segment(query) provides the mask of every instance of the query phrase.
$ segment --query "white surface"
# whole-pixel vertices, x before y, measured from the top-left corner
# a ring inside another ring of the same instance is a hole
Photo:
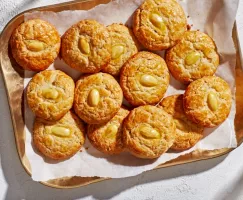
[[[32,173],[32,179],[36,181],[44,181],[69,176],[93,177],[95,176],[102,177],[121,178],[138,175],[145,171],[150,170],[161,164],[197,149],[203,149],[208,150],[226,148],[235,148],[237,145],[234,128],[235,108],[235,102],[234,100],[229,117],[218,128],[204,129],[204,138],[200,141],[192,148],[186,151],[171,153],[165,153],[155,160],[150,161],[142,159],[136,158],[130,154],[126,153],[116,156],[108,156],[98,151],[86,140],[81,152],[79,152],[70,159],[54,164],[45,159],[33,148],[32,141],[32,134],[34,119],[34,115],[25,102],[25,121],[26,122],[25,131],[26,135],[25,148],[26,155],[30,162]],[[221,62],[216,74],[228,82],[233,92],[235,89],[235,79],[234,75],[235,71],[235,61],[236,53],[233,41],[231,37],[239,0],[223,0],[218,0],[214,2],[211,0],[204,0],[204,4],[199,0],[185,0],[180,2],[187,16],[191,16],[190,20],[193,25],[193,30],[198,30],[208,33],[214,40],[217,46],[218,53],[220,54]],[[72,25],[83,19],[94,19],[105,25],[109,25],[113,23],[123,23],[132,24],[132,20],[127,21],[144,0],[118,0],[106,4],[100,5],[91,10],[85,11],[64,11],[59,13],[39,12],[29,13],[25,15],[25,20],[36,18],[46,20],[55,26],[61,36]],[[47,69],[60,69],[75,79],[82,74],[67,66],[62,60],[57,60]],[[180,93],[184,93],[185,86],[177,82],[172,79],[165,95],[166,96]],[[24,84],[26,88],[34,73],[25,72]],[[204,15],[198,15],[201,11],[201,9],[205,10]],[[218,14],[212,15],[213,11]],[[69,20],[65,21],[68,15]],[[115,12],[117,16],[113,18]],[[224,7],[219,7],[224,4]],[[92,171],[89,167],[92,166]]]
[[[0,171],[0,199],[93,199],[181,199],[185,200],[188,199],[201,199],[205,200],[218,199],[243,199],[243,193],[242,189],[243,181],[243,165],[242,156],[243,146],[238,148],[228,155],[219,158],[173,167],[151,171],[135,177],[120,179],[116,179],[110,180],[80,188],[69,190],[60,190],[49,188],[38,183],[32,181],[30,177],[26,174],[19,161],[15,146],[14,136],[5,92],[2,80],[0,78],[0,125],[1,129],[0,134],[0,160],[1,164]],[[27,0],[16,0],[6,1],[0,0],[0,30],[2,30],[2,26],[8,22],[17,13],[29,8],[47,4],[43,1],[37,0],[33,1]],[[243,0],[241,0],[240,7],[237,18],[238,22],[238,27],[241,33],[240,37],[243,41]],[[63,0],[53,0],[51,3],[61,2]]]

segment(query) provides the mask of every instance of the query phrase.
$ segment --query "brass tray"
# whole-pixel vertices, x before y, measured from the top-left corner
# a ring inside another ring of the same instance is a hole
[[[31,169],[29,161],[25,154],[25,147],[24,116],[23,107],[24,71],[20,68],[12,57],[9,47],[9,40],[12,32],[18,25],[24,21],[24,13],[34,11],[50,11],[59,12],[65,10],[87,10],[99,4],[107,3],[111,0],[80,0],[71,2],[54,5],[27,10],[13,18],[5,27],[0,36],[0,63],[3,76],[8,97],[9,104],[15,136],[17,149],[20,160],[27,173],[31,176]],[[237,111],[235,121],[235,127],[238,145],[242,144],[243,138],[243,72],[240,61],[236,28],[235,26],[232,33],[237,51],[236,72],[236,107]],[[213,158],[223,155],[231,151],[233,149],[219,149],[221,150],[207,151],[200,151],[198,150],[158,166],[157,168],[167,167],[202,160]],[[59,188],[74,188],[108,179],[107,178],[91,177],[93,178],[75,177],[64,177],[58,179],[50,180],[46,182],[42,182],[42,184],[52,187]]]

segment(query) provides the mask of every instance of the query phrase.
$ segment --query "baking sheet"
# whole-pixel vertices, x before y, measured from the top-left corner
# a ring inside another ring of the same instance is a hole
[[[127,153],[117,156],[107,156],[97,151],[91,146],[87,140],[85,145],[88,149],[83,148],[82,151],[70,159],[62,162],[55,162],[42,157],[35,149],[32,145],[32,137],[31,135],[34,117],[25,103],[26,128],[25,126],[26,136],[26,154],[30,162],[32,170],[32,178],[37,181],[44,181],[65,176],[81,176],[83,177],[90,176],[111,177],[116,178],[136,175],[144,171],[152,169],[158,165],[182,155],[190,152],[196,149],[204,149],[208,150],[235,147],[237,145],[235,137],[234,126],[235,104],[233,104],[229,118],[220,126],[213,129],[206,129],[204,138],[193,148],[187,151],[180,153],[167,153],[156,160],[144,160],[135,158]],[[198,29],[207,33],[215,40],[219,51],[221,64],[216,74],[229,82],[233,93],[235,89],[234,73],[235,59],[235,51],[231,35],[236,12],[238,4],[238,0],[226,1],[228,0],[217,0],[213,1],[209,0],[201,1],[199,0],[189,1],[178,1],[183,7],[189,17],[189,23],[193,25],[193,29]],[[73,24],[82,19],[91,18],[107,25],[116,22],[126,23],[130,26],[131,15],[137,7],[141,4],[141,0],[122,0],[114,1],[106,5],[101,5],[89,11],[64,11],[59,13],[45,12],[34,12],[30,14],[25,14],[25,19],[38,17],[48,21],[56,26],[61,35]],[[77,71],[73,70],[64,64],[58,59],[50,69],[56,68],[61,69],[76,79],[79,75]],[[171,83],[166,95],[179,93],[183,93],[184,86],[171,79]],[[25,74],[25,87],[33,74],[29,72]]]

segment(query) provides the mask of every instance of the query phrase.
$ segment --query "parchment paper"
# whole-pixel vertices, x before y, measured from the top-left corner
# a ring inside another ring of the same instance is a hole
[[[90,177],[94,176],[118,178],[123,177],[133,176],[155,167],[165,162],[197,149],[211,150],[215,149],[237,147],[234,128],[235,104],[235,99],[228,119],[224,123],[217,127],[212,129],[205,129],[204,138],[194,147],[186,151],[179,153],[166,153],[156,160],[145,160],[136,158],[128,153],[115,156],[104,155],[93,148],[87,139],[81,153],[79,152],[71,158],[62,162],[58,162],[47,159],[36,150],[32,143],[32,132],[34,116],[25,102],[25,107],[26,125],[25,129],[26,133],[26,154],[30,162],[32,171],[32,178],[36,181],[45,181],[66,176],[73,176]],[[192,29],[202,31],[209,34],[215,40],[220,56],[220,65],[216,74],[226,80],[230,85],[233,95],[235,92],[235,80],[234,78],[236,53],[234,47],[232,37],[232,30],[238,5],[238,0],[180,0],[179,2],[183,7],[188,17],[189,24],[193,24]],[[37,17],[48,21],[56,26],[61,36],[71,25],[83,19],[94,19],[106,25],[117,22],[124,23],[131,27],[131,17],[133,13],[144,0],[117,0],[108,4],[100,5],[88,11],[64,11],[59,13],[47,12],[35,12],[25,14],[25,20]],[[76,80],[80,76],[79,72],[73,70],[58,59],[49,69],[61,69]],[[166,95],[176,94],[184,92],[185,86],[177,82],[171,77],[170,86]],[[31,72],[25,72],[25,87],[33,75]]]

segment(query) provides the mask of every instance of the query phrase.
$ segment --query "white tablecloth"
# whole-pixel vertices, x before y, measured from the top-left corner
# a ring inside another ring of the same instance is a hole
[[[42,200],[51,199],[105,199],[148,200],[152,199],[175,200],[213,200],[211,199],[220,200],[224,199],[237,200],[243,200],[243,160],[242,155],[243,149],[242,145],[229,154],[218,158],[168,168],[151,171],[135,177],[120,179],[116,179],[105,181],[80,188],[68,190],[53,189],[32,181],[23,168],[18,157],[15,145],[15,140],[3,81],[0,75],[0,199],[8,199],[12,200],[23,199],[38,199]],[[49,1],[39,0],[0,0],[0,32],[9,20],[17,14],[27,9],[57,3],[65,2],[65,0],[53,0]],[[243,0],[241,0],[237,18],[237,25],[243,53]]]

